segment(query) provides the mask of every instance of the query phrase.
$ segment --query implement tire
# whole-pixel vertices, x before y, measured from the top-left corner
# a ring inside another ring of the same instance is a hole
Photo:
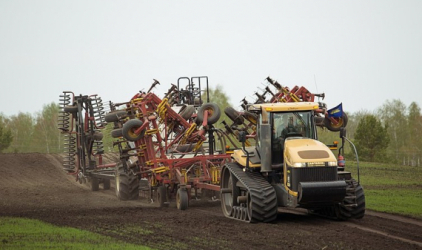
[[[112,122],[116,122],[120,120],[123,117],[127,116],[127,112],[122,110],[115,110],[110,112],[105,115],[105,121],[109,123]]]
[[[234,109],[235,108],[230,107],[226,107],[224,111],[224,112],[236,125],[240,125],[244,123],[244,117],[240,115],[241,114]]]
[[[137,176],[125,172],[123,166],[119,165],[116,171],[115,178],[116,192],[116,196],[121,200],[137,200],[139,197],[139,180]]]
[[[210,126],[211,125],[217,122],[219,119],[221,115],[221,111],[217,104],[211,103],[207,103],[203,105],[202,105],[199,110],[197,116],[197,123],[202,123],[204,119],[204,112],[207,111],[210,113],[208,117],[207,122]]]
[[[179,114],[183,119],[188,120],[191,118],[195,111],[195,107],[192,105],[187,105],[183,107],[182,108],[179,113]]]
[[[132,119],[130,120],[129,120],[123,124],[122,133],[123,137],[129,141],[136,141],[140,139],[144,136],[145,132],[145,130],[142,131],[138,134],[135,133],[136,130],[141,127],[143,123],[141,120],[136,119]]]
[[[119,129],[115,129],[111,131],[111,136],[114,138],[119,138],[123,136],[122,132],[122,128],[117,128]]]
[[[331,120],[327,117],[325,117],[324,122],[325,127],[329,130],[334,132],[339,131],[342,127],[346,127],[348,122],[348,117],[346,113],[344,111],[341,118],[333,118],[337,120],[338,124],[333,124]]]

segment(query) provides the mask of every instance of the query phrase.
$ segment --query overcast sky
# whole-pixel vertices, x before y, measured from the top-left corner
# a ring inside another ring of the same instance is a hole
[[[196,1],[56,1],[38,1],[0,0],[0,112],[7,116],[16,115],[20,112],[36,113],[42,110],[43,105],[58,101],[61,92],[68,89],[76,94],[98,94],[105,101],[121,102],[127,101],[140,90],[147,90],[155,77],[162,84],[155,91],[160,97],[181,76],[208,76],[210,87],[221,85],[230,98],[231,102],[237,109],[243,96],[253,102],[253,94],[268,75],[289,87],[297,85],[306,87],[313,92],[325,92],[327,107],[332,107],[342,102],[345,111],[374,110],[384,104],[386,100],[399,99],[407,105],[414,101],[422,105],[422,1],[279,1]]]

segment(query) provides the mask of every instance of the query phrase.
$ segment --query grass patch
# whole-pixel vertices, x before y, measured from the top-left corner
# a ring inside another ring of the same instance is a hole
[[[112,238],[87,231],[66,227],[60,227],[32,219],[18,218],[0,217],[0,249],[151,249],[147,247],[126,243]]]
[[[366,203],[366,208],[377,211],[399,214],[422,218],[422,167],[415,167],[381,163],[376,163],[360,162],[360,181],[365,191]],[[347,170],[352,172],[355,179],[357,178],[356,162],[352,162],[348,161]]]

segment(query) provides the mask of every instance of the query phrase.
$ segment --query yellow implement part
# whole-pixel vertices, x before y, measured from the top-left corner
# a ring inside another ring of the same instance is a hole
[[[162,120],[165,120],[166,116],[168,101],[168,99],[166,98],[164,98],[161,103],[157,106],[157,112]]]
[[[210,169],[211,176],[212,180],[212,184],[217,184],[219,183],[218,179],[219,181],[219,176],[220,170],[219,172],[218,168],[213,165]]]
[[[150,129],[152,130],[148,130],[144,133],[147,135],[157,134],[158,133],[158,129]]]
[[[184,178],[184,182],[187,183],[188,179],[187,173],[186,169],[182,169],[181,172],[181,173]]]
[[[157,173],[161,173],[169,170],[169,168],[164,166],[162,167],[155,168],[150,170],[151,172],[157,174]]]
[[[203,143],[203,140],[199,140],[201,141],[198,141],[193,150],[195,152],[199,150]]]
[[[142,102],[143,98],[137,98],[132,100],[131,99],[131,104],[136,104],[140,102]]]
[[[184,136],[181,140],[180,144],[186,144],[186,142],[188,138],[193,132],[196,128],[197,127],[196,123],[193,123],[190,128],[186,131]]]

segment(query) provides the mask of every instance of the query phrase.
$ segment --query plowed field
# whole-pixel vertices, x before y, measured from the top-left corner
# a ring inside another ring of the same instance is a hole
[[[110,190],[91,191],[88,186],[77,183],[73,177],[68,175],[62,170],[59,156],[39,154],[0,154],[0,216],[23,217],[37,219],[60,226],[68,226],[95,232],[134,243],[160,249],[329,249],[422,249],[422,221],[398,216],[368,211],[363,219],[340,222],[309,215],[304,210],[280,210],[277,220],[270,224],[250,224],[225,218],[220,209],[220,202],[205,198],[191,201],[187,210],[180,212],[172,202],[169,207],[159,208],[145,198],[134,201],[119,201],[115,195],[113,182]]]

